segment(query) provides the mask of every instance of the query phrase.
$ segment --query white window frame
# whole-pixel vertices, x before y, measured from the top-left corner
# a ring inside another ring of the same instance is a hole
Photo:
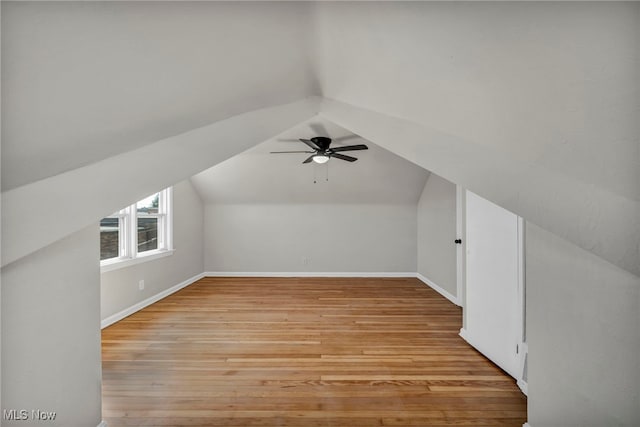
[[[158,218],[158,244],[156,249],[138,252],[137,229],[138,218],[137,207],[137,202],[107,217],[119,219],[119,253],[117,257],[101,260],[100,265],[102,273],[130,266],[139,263],[171,255],[173,251],[173,228],[172,213],[173,209],[172,186],[159,192],[158,214],[147,214],[143,217]]]

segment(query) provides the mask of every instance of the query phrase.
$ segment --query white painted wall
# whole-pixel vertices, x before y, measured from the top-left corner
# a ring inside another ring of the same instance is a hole
[[[324,95],[344,102],[322,104],[323,115],[341,126],[491,200],[628,271],[640,274],[640,219],[638,151],[638,37],[639,3],[403,3],[359,3],[318,4],[318,71]],[[132,126],[114,130],[115,139],[129,141],[109,159],[2,193],[3,335],[5,343],[7,295],[5,273],[16,269],[15,278],[41,278],[49,267],[61,275],[57,265],[70,266],[69,256],[78,250],[34,252],[97,221],[100,217],[143,196],[199,172],[310,117],[318,111],[316,104],[303,103],[247,114],[134,150],[140,129],[151,126],[142,108]],[[624,305],[637,301],[637,278],[564,242],[546,239],[556,258],[547,258],[542,246],[537,266],[540,295],[527,305],[539,327],[537,356],[532,339],[529,378],[532,425],[571,418],[573,405],[601,420],[614,413],[597,412],[611,403],[626,420],[636,421],[626,408],[628,401],[605,380],[603,388],[621,399],[617,405],[592,389],[603,365],[617,377],[632,370],[602,363],[622,356],[592,348],[574,368],[563,365],[574,352],[566,347],[575,344],[578,349],[592,342],[580,324],[613,325],[608,331],[626,355],[637,349],[637,341],[616,336],[631,323],[637,329],[637,311]],[[34,76],[56,54],[68,55],[56,49],[36,49],[42,56],[34,57],[23,47],[33,39],[16,37],[31,31],[30,18],[14,28],[14,46],[7,45],[7,2],[2,3],[3,87],[15,91],[8,99],[3,89],[3,125],[27,106],[43,101],[39,89],[59,87],[43,78],[38,87],[30,86]],[[80,120],[82,110],[103,120],[114,105],[83,102],[61,108],[58,96],[45,96],[58,111],[68,115],[67,129],[75,144],[79,123],[87,123],[90,132],[104,133],[94,120]],[[48,370],[49,361],[37,347],[11,351],[2,345],[3,383],[7,383],[7,366],[20,358],[34,361],[33,372]],[[135,91],[102,92],[120,109],[138,101],[151,100],[147,114],[165,106],[152,92],[167,85],[152,86],[148,98]],[[99,313],[93,293],[85,301],[63,298],[59,309],[68,309],[64,322],[87,320],[86,306]],[[64,14],[65,26],[46,19],[38,23],[65,32],[82,44],[78,25],[90,26],[94,21],[81,14]],[[50,74],[71,83],[103,72],[88,73],[81,79],[66,79],[90,64],[85,55],[72,55]],[[15,122],[25,130],[49,128],[49,114],[27,115]],[[94,397],[87,387],[63,395],[49,388],[40,391],[47,402],[62,396],[78,401]],[[119,46],[110,30],[98,55],[107,58],[117,54]],[[124,66],[115,60],[111,65],[126,73],[140,72],[145,79],[160,67]],[[31,59],[5,74],[7,53],[12,50]],[[608,283],[602,290],[576,279],[580,268]],[[78,146],[54,144],[43,138],[56,155],[78,157]],[[567,322],[567,328],[546,320],[545,313],[556,297],[567,313],[554,306],[551,317]],[[614,287],[616,306],[599,312],[599,305]],[[84,270],[70,270],[69,283],[86,285]],[[3,134],[3,150],[20,151],[21,138],[6,139]],[[151,121],[157,125],[189,111],[177,109]],[[152,158],[156,167],[140,175],[139,162]],[[56,220],[55,224],[41,222],[42,204]],[[27,177],[21,170],[9,175],[15,186]],[[35,158],[23,163],[25,171],[43,165]],[[583,374],[592,388],[571,388],[567,384],[581,384]],[[215,100],[217,91],[202,91],[202,99]],[[544,372],[555,372],[553,362],[564,369],[554,379]],[[279,98],[259,99],[268,105],[286,102]],[[83,357],[92,338],[79,341]],[[24,3],[24,8],[53,7],[42,3]],[[12,74],[24,82],[15,85],[5,78]],[[158,95],[171,99],[174,92],[158,90]],[[575,328],[582,340],[568,341],[574,332]],[[87,85],[89,96],[101,84]],[[43,285],[37,290],[56,300]],[[230,94],[240,85],[252,86],[240,78]],[[552,344],[561,343],[561,360]],[[93,411],[93,400],[80,412]],[[243,33],[225,32],[227,40]],[[158,46],[177,46],[162,39]],[[188,118],[171,130],[192,123]],[[16,339],[22,327],[8,333]],[[566,395],[552,390],[558,383]],[[66,248],[65,240],[50,246]],[[80,318],[68,314],[81,309]],[[600,332],[598,341],[609,343]],[[562,263],[576,268],[564,271]]]
[[[39,409],[57,412],[56,420],[45,425],[65,427],[96,427],[101,420],[100,293],[98,227],[92,226],[75,233],[25,258],[3,267],[1,271],[2,287],[2,409]],[[35,425],[39,423],[20,421],[3,421],[2,426]]]
[[[426,182],[417,206],[417,272],[457,298],[456,265],[456,246],[454,242],[456,238],[456,186],[450,182],[431,172]]]
[[[407,159],[506,208],[520,216],[639,276],[640,272],[640,145],[639,97],[640,83],[640,2],[322,2],[316,5],[318,34],[317,67],[323,96],[341,103],[326,102],[321,109],[324,117]]]
[[[243,272],[416,272],[416,208],[414,204],[397,205],[341,204],[270,204],[214,205],[209,203],[205,208],[205,271]],[[310,258],[309,264],[303,264],[303,258]]]
[[[173,189],[173,222],[174,226],[173,235],[175,252],[170,256],[157,259],[101,274],[101,319],[104,319],[158,294],[203,272],[203,235],[204,231],[203,212],[203,205],[198,194],[188,180],[175,185]],[[140,291],[137,286],[140,280],[145,280],[145,289]]]
[[[526,271],[527,291],[526,312],[527,338],[529,345],[528,376],[528,422],[533,427],[571,426],[640,426],[640,308],[640,278],[629,273],[567,242],[536,226],[528,224],[526,230]]]
[[[105,216],[152,193],[172,185],[262,142],[315,115],[317,111],[318,100],[312,97],[296,102],[249,112],[148,145],[81,168],[11,190],[2,192],[2,265],[8,264],[81,228],[94,223]],[[48,215],[57,218],[55,222],[42,222],[41,209],[42,205],[47,206]],[[142,170],[139,165],[153,165]],[[3,150],[6,143],[3,139]]]

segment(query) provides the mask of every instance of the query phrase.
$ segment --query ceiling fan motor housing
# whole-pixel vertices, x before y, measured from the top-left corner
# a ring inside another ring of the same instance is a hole
[[[317,145],[320,149],[322,151],[326,151],[329,147],[332,141],[332,139],[327,137],[317,136],[319,137],[315,137],[311,138],[311,141]]]

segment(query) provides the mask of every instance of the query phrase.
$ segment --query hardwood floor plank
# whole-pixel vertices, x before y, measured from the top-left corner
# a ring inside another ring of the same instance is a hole
[[[512,379],[457,336],[461,325],[461,310],[434,291],[412,278],[206,278],[103,330],[103,416],[110,426],[350,426],[521,426],[526,420],[526,400]]]

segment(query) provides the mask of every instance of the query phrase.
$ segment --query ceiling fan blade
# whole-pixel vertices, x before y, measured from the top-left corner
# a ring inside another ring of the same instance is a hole
[[[329,157],[333,157],[350,162],[353,162],[357,160],[357,158],[349,156],[336,153],[333,153],[329,155]]]
[[[320,146],[319,148],[313,141],[306,139],[300,139],[298,140],[304,143],[314,150],[320,150]]]
[[[313,151],[272,151],[271,154],[288,153],[316,153]]]
[[[329,137],[329,133],[328,133],[326,128],[325,127],[322,123],[309,123],[309,127],[312,129],[315,134],[314,136],[318,136]]]
[[[275,141],[280,142],[299,142],[299,139],[278,139]]]
[[[338,143],[346,141],[351,139],[360,138],[360,136],[355,134],[350,134],[352,135],[348,135],[332,139],[333,144],[334,143]]]
[[[346,146],[331,148],[331,151],[334,152],[353,151],[358,150],[367,150],[368,148],[366,145],[362,144],[357,144],[359,145],[354,145]]]
[[[303,160],[303,164],[308,163],[309,163],[314,159],[312,158],[316,155],[315,154],[309,157],[304,161]]]

